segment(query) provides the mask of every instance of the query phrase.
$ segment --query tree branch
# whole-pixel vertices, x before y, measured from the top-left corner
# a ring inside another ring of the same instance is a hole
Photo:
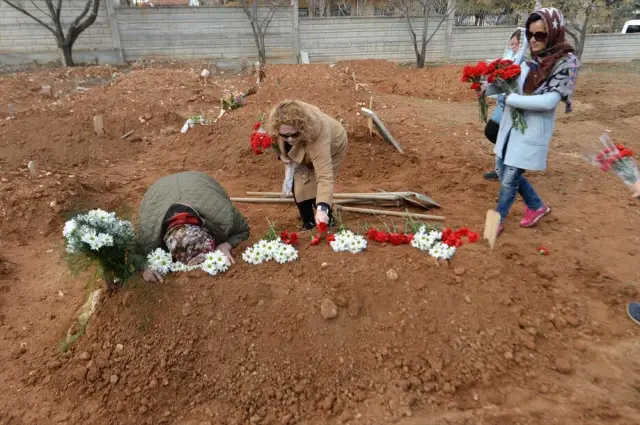
[[[92,1],[93,3],[93,7],[89,16],[85,21],[81,23],[77,29],[76,36],[80,34],[93,24],[97,18],[99,11],[100,4],[100,0],[87,0],[87,5]],[[110,1],[112,0],[105,0]]]
[[[448,17],[448,16],[452,14],[455,10],[453,7],[452,9],[448,11],[445,15],[443,15],[435,30],[428,39],[425,44],[428,44],[431,40],[437,33],[439,29],[444,22]]]
[[[30,0],[31,4],[39,11],[43,14],[48,17],[49,17],[53,22],[54,20],[53,16],[50,15],[43,10],[38,6],[37,6],[33,0]]]
[[[263,32],[267,32],[266,31],[270,24],[272,19],[276,12],[278,7],[278,2],[276,1],[260,25]]]
[[[57,36],[55,31],[52,27],[45,23],[43,21],[21,7],[15,4],[8,0],[0,0],[4,2],[9,5],[9,6],[22,13],[34,20],[41,25],[51,32],[55,36]]]

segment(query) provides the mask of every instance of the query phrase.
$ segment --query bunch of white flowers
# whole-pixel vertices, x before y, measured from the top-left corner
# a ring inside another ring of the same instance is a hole
[[[334,235],[334,240],[330,242],[330,247],[336,252],[349,252],[355,254],[361,252],[366,249],[367,245],[366,239],[362,236],[356,234],[349,230],[342,230]]]
[[[452,246],[451,247],[441,241],[443,233],[436,230],[427,231],[426,226],[422,226],[419,231],[415,233],[411,245],[416,248],[424,252],[428,252],[429,254],[437,259],[449,259],[454,255],[456,248]]]
[[[96,209],[85,214],[81,214],[66,222],[63,231],[63,235],[66,240],[66,248],[67,252],[72,254],[93,251],[99,251],[104,247],[116,247],[124,250],[126,245],[133,241],[134,233],[133,226],[129,221],[119,220],[113,212],[109,213],[100,209]]]
[[[276,261],[280,264],[284,264],[298,259],[298,251],[293,245],[286,244],[279,239],[270,241],[266,240],[261,240],[245,250],[242,257],[245,262],[256,265],[272,260]]]
[[[158,247],[157,249],[148,254],[147,259],[148,267],[152,270],[164,275],[170,272],[187,272],[200,269],[213,276],[227,271],[231,264],[229,259],[219,250],[205,254],[205,260],[201,264],[189,266],[181,262],[172,262],[171,254]]]

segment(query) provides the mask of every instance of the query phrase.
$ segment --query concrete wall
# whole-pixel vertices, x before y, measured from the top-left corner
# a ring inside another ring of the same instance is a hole
[[[174,8],[117,8],[117,18],[125,60],[161,58],[184,59],[203,58],[234,62],[242,58],[257,58],[257,52],[254,36],[247,17],[242,8],[205,7],[201,8],[178,7]],[[266,44],[267,53],[271,62],[291,61],[293,56],[292,8],[284,8],[276,13],[267,31]],[[260,16],[265,16],[267,10],[262,10]]]
[[[0,64],[7,65],[13,65],[26,62],[46,62],[58,60],[56,42],[53,34],[35,21],[0,1]],[[85,62],[93,62],[97,58],[103,62],[116,62],[117,58],[112,35],[106,11],[105,5],[101,4],[100,10],[95,23],[84,32],[77,40],[74,49],[74,59]],[[85,2],[79,0],[63,0],[61,13],[64,30],[81,13]],[[35,8],[30,1],[18,1],[32,14],[49,24],[51,19]],[[47,10],[43,1],[35,1],[43,10]]]
[[[80,36],[74,49],[74,58],[78,61],[93,62],[96,57],[102,62],[114,62],[117,58],[117,46],[121,46],[125,60],[154,59],[211,59],[222,65],[236,66],[243,57],[254,61],[257,56],[254,37],[246,15],[241,8],[217,7],[128,8],[115,7],[110,24],[104,3],[96,23]],[[401,18],[350,17],[346,18],[299,19],[299,36],[301,50],[308,52],[312,62],[331,62],[339,60],[375,58],[406,62],[415,61],[415,55],[405,20]],[[513,27],[452,27],[449,34],[445,21],[427,47],[427,61],[468,61],[494,58],[501,54]],[[56,60],[57,56],[53,35],[32,20],[0,2],[0,66],[36,61]],[[627,61],[640,59],[640,35],[632,34],[588,35],[583,60],[587,62],[608,61]],[[267,33],[267,56],[270,63],[295,61],[293,16],[292,8],[279,9]],[[83,0],[64,0],[63,13],[66,23],[78,14]],[[430,33],[435,30],[438,20],[434,19],[429,24]],[[414,20],[414,29],[419,33],[421,29],[421,21]],[[30,5],[28,1],[22,0],[23,4]]]
[[[415,60],[414,48],[409,34],[406,18],[357,18],[325,18],[300,20],[300,34],[301,50],[308,52],[311,62],[329,62],[350,59],[366,58],[371,59],[384,59],[403,62]],[[443,60],[445,55],[446,39],[446,23],[443,23],[438,31],[427,46],[427,60]],[[438,26],[439,20],[430,20],[427,33],[431,36]],[[423,23],[418,20],[413,20],[412,25],[419,39]]]

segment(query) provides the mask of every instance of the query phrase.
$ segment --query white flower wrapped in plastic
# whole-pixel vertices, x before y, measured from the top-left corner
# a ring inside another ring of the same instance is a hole
[[[115,213],[96,209],[83,214],[79,214],[66,222],[62,232],[66,242],[66,249],[70,266],[77,266],[79,257],[89,261],[82,263],[85,271],[90,264],[97,264],[109,288],[116,282],[123,282],[137,270],[136,257],[133,252],[134,240],[134,232],[132,224],[128,221],[118,219]]]
[[[448,245],[442,242],[442,232],[435,230],[430,231],[424,225],[414,235],[411,245],[415,248],[427,253],[431,256],[437,259],[449,260],[455,253],[456,248]]]

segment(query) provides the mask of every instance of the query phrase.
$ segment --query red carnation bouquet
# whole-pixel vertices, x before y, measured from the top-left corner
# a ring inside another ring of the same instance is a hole
[[[521,73],[521,67],[510,60],[504,59],[497,59],[488,65],[488,71],[487,82],[494,85],[507,95],[514,93],[518,93],[518,78]],[[511,116],[514,127],[524,133],[527,127],[527,125],[524,117],[524,113],[521,109],[511,108]]]
[[[488,71],[488,65],[484,62],[478,62],[476,66],[472,66],[468,65],[463,68],[462,82],[471,82],[471,90],[479,90],[481,87],[483,82],[487,79]],[[481,121],[485,123],[487,122],[488,110],[488,106],[486,97],[483,92],[479,97],[480,117]]]
[[[606,133],[599,138],[604,147],[596,153],[587,155],[587,160],[594,165],[597,165],[602,171],[606,172],[611,171],[623,180],[624,183],[630,186],[634,184],[640,180],[640,176],[633,152],[622,144],[614,144],[610,139]]]
[[[255,154],[259,155],[271,147],[275,148],[276,150],[277,146],[273,140],[269,135],[263,128],[263,116],[261,116],[258,122],[254,124],[253,132],[251,134],[250,141],[251,147]]]

